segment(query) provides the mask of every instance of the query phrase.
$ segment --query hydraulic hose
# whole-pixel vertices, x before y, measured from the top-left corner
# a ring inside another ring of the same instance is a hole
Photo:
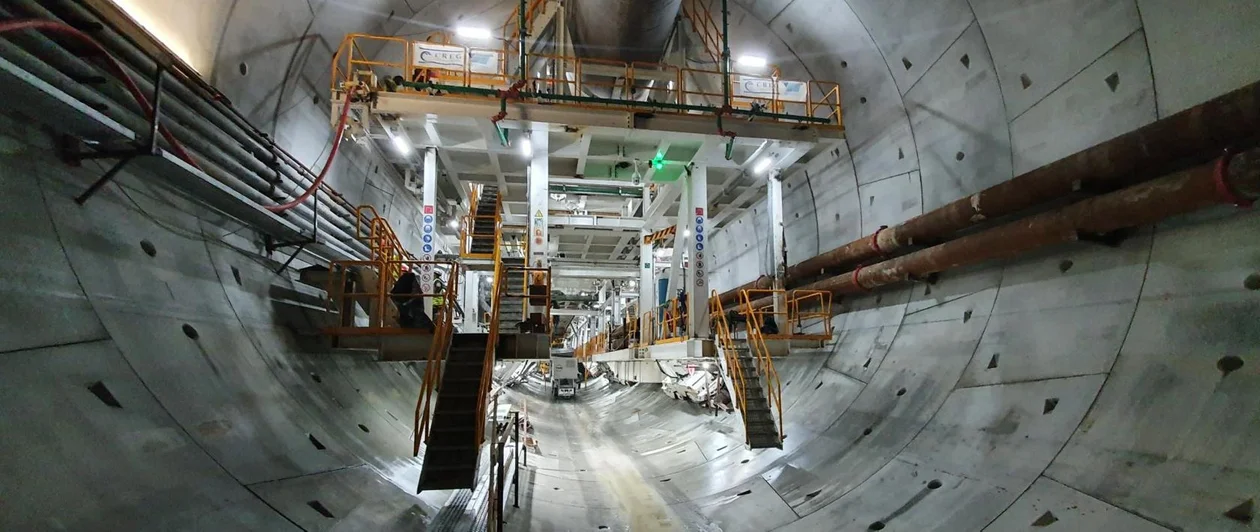
[[[31,20],[17,20],[0,23],[0,33],[31,29],[52,32],[71,36],[84,43],[96,50],[104,60],[108,69],[126,88],[145,114],[147,119],[154,120],[154,110],[151,104],[139,89],[134,81],[126,72],[114,57],[92,37],[70,26],[57,22],[42,20]],[[162,125],[158,124],[159,132],[171,147],[173,152],[186,162],[196,168],[201,169],[175,137]]]
[[[281,205],[265,206],[268,211],[277,213],[289,210],[299,205],[311,196],[320,186],[331,168],[339,149],[344,133],[352,101],[352,93],[348,91],[339,118],[337,128],[329,154],[322,169],[314,181],[305,191],[292,201]]]

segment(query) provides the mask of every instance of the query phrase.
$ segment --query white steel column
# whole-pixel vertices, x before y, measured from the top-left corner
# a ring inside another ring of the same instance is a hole
[[[687,215],[688,210],[690,191],[686,188],[690,186],[687,178],[683,176],[681,185],[684,191],[680,196],[678,210],[679,215],[676,220],[673,250],[668,278],[668,293],[664,295],[667,300],[676,296],[680,288],[685,288],[684,283],[687,278],[684,274],[684,263],[683,259],[686,254],[690,238],[685,235],[691,226],[690,216]]]
[[[479,318],[480,272],[469,269],[465,269],[461,284],[461,306],[464,312],[464,317],[461,332],[467,333],[478,332]]]
[[[707,253],[705,249],[708,242],[707,213],[707,166],[695,165],[687,177],[689,208],[685,210],[680,209],[679,220],[686,220],[692,233],[691,241],[691,262],[687,277],[688,310],[690,337],[707,337],[709,320],[708,308],[709,286]]]
[[[549,170],[548,124],[534,123],[530,129],[529,140],[530,145],[528,179],[529,224],[528,255],[526,263],[533,267],[545,267],[549,265],[548,251],[548,216],[549,194],[548,186]]]
[[[640,264],[638,288],[638,306],[634,318],[642,318],[644,314],[654,307],[656,288],[654,273],[654,265],[653,246],[646,240],[651,233],[650,226],[645,226],[644,230],[640,231],[639,237],[640,253]],[[640,337],[640,343],[647,343],[650,339],[649,330],[646,322],[642,321],[638,324],[638,333]],[[643,211],[647,213],[652,202],[650,195],[649,187],[645,186],[643,190]]]
[[[776,167],[770,170],[767,188],[768,197],[767,202],[770,215],[770,227],[772,243],[772,258],[771,263],[773,267],[774,289],[785,289],[786,257],[782,185],[782,178],[781,169]],[[785,309],[786,304],[785,297],[776,296],[774,300],[774,310],[776,314],[781,316]],[[779,327],[784,328],[788,325],[780,322]]]
[[[438,236],[436,230],[436,207],[437,147],[426,147],[423,164],[421,253],[420,260],[425,261],[433,261],[436,253],[436,240]],[[433,293],[435,272],[433,263],[427,262],[420,266],[421,291],[425,293]],[[425,296],[422,307],[424,312],[432,318],[432,300]],[[448,279],[444,281],[448,283],[452,281]]]
[[[529,144],[528,195],[529,233],[527,237],[527,252],[525,264],[531,267],[550,267],[548,252],[549,165],[548,124],[535,123],[530,126]],[[545,321],[547,313],[545,307],[528,304],[534,300],[528,297],[524,321],[530,321],[533,314],[540,314]],[[532,294],[532,286],[543,281],[541,273],[532,273],[526,276],[527,291]]]

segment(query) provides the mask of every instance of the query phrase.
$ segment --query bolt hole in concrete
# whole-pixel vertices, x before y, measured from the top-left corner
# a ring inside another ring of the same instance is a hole
[[[969,69],[970,63],[969,55],[968,54],[964,54],[960,59],[961,64],[966,68]]]
[[[1020,74],[1020,81],[1023,89],[1027,89],[1031,87],[1032,83],[1030,77],[1026,74]]]
[[[1036,527],[1045,527],[1050,525],[1058,521],[1058,518],[1049,511],[1047,511],[1031,524],[1031,526]]]
[[[1224,514],[1227,518],[1244,523],[1251,523],[1254,519],[1254,499],[1248,499],[1248,500],[1231,509]]]
[[[743,491],[738,493],[736,497],[740,497],[751,494],[753,492],[750,490],[745,490]]]
[[[805,496],[806,500],[812,499],[813,498],[820,494],[822,490],[821,489],[809,493]]]
[[[609,527],[605,525],[601,525],[597,528],[600,530],[608,530],[609,528]]]
[[[882,530],[885,528],[885,524],[880,521],[876,521],[871,524],[868,528],[870,530]]]
[[[1074,265],[1074,262],[1070,260],[1063,260],[1059,263],[1058,268],[1061,273],[1065,273],[1071,269]]]
[[[859,100],[861,104],[866,104],[867,102],[867,98],[865,97],[860,97],[860,100]]]
[[[92,393],[105,405],[115,408],[122,408],[121,404],[103,382],[97,381],[87,386],[87,389]]]
[[[553,487],[553,490],[558,491],[561,489],[558,487]]]
[[[898,396],[902,396],[906,393],[906,389],[904,388],[900,388],[896,394]]]
[[[933,480],[928,483],[927,487],[932,490],[939,489],[942,485],[942,483],[938,480]]]
[[[1055,410],[1055,409],[1059,403],[1059,398],[1049,398],[1044,401],[1043,410],[1043,415],[1048,414]]]
[[[308,506],[322,515],[323,517],[331,519],[335,517],[330,510],[326,507],[318,500],[307,501]]]
[[[238,66],[238,70],[241,76],[247,76],[249,67],[245,62],[241,62]]]
[[[1232,355],[1228,355],[1219,359],[1217,363],[1217,368],[1222,372],[1222,376],[1226,376],[1231,373],[1243,367],[1244,363],[1240,357]]]
[[[311,374],[310,372],[310,377],[317,383],[322,383],[322,378],[317,374],[313,372]]]
[[[965,323],[970,320],[973,314],[974,313],[970,310],[964,312],[963,321]]]
[[[847,68],[848,64],[847,65],[847,61],[841,61],[840,65],[842,69],[843,68]]]
[[[864,428],[863,435],[869,435],[872,433],[873,429],[871,427],[869,427],[865,429]]]
[[[998,367],[999,354],[995,353],[992,357],[986,369],[994,369]]]
[[[741,461],[741,464],[745,464],[749,462],[749,459],[745,459]]]
[[[903,57],[902,60],[903,66],[905,70],[909,70],[913,65],[912,64],[908,59],[908,58]]]
[[[147,240],[142,240],[140,243],[141,248],[148,256],[152,257],[156,256],[157,251],[155,245],[151,242]]]
[[[326,446],[312,434],[308,434],[308,439],[313,446],[318,450],[325,450]]]
[[[1260,290],[1260,273],[1256,273],[1248,276],[1244,281],[1244,287],[1249,290]]]
[[[232,265],[231,270],[232,274],[235,281],[238,286],[242,284],[242,280],[240,270],[236,267]]]
[[[358,428],[365,433],[370,433],[370,429],[366,426],[363,424],[358,424]]]
[[[672,479],[671,478],[667,478],[662,480],[659,482],[665,483],[663,482],[668,482]]]
[[[955,157],[956,161],[960,161],[964,160],[965,156],[966,155],[962,152],[960,151],[956,153]]]
[[[1112,93],[1116,91],[1118,87],[1119,79],[1118,73],[1114,72],[1104,79],[1105,81]]]
[[[182,329],[183,333],[189,338],[195,340],[199,338],[199,333],[194,327],[189,324],[183,324]]]

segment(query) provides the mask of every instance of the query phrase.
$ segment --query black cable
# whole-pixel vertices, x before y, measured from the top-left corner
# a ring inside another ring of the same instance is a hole
[[[815,253],[821,253],[821,246],[820,225],[818,215],[816,199],[808,170],[803,171],[810,195],[811,202],[813,206],[813,217],[815,221],[815,226],[816,244]]]

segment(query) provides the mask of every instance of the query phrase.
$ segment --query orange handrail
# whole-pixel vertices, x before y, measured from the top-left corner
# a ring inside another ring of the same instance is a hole
[[[774,290],[740,290],[740,312],[747,318],[747,328],[750,347],[756,361],[758,371],[765,377],[768,397],[770,404],[777,410],[778,433],[782,439],[783,432],[781,380],[772,360],[761,329],[764,324],[764,315],[774,315],[773,308],[768,312],[760,311],[754,307],[752,294],[758,294],[782,292]]]
[[[736,345],[726,319],[726,315],[716,290],[712,290],[709,301],[710,321],[714,328],[716,341],[723,354],[727,369],[733,388],[732,402],[744,416],[747,413],[743,371],[735,354]],[[748,423],[744,422],[746,444],[750,443],[751,436],[748,430]]]
[[[728,102],[718,91],[722,84],[722,72],[643,62],[630,63],[600,59],[528,53],[527,64],[544,67],[540,70],[511,75],[508,66],[516,62],[509,49],[475,48],[457,45],[445,45],[463,49],[467,58],[477,50],[497,54],[498,66],[496,73],[473,73],[470,60],[455,68],[414,67],[412,46],[417,42],[394,37],[378,37],[351,33],[343,40],[334,57],[331,86],[335,99],[340,98],[348,86],[358,86],[364,71],[369,71],[372,77],[384,79],[398,76],[411,81],[427,81],[443,85],[482,89],[507,87],[511,79],[522,76],[527,83],[526,92],[583,96],[583,87],[612,92],[602,100],[560,101],[540,96],[526,96],[521,101],[594,109],[622,108],[637,109],[634,104],[647,98],[657,103],[706,106],[716,109],[726,106],[746,108],[756,104],[766,111],[788,116],[757,116],[757,120],[795,123],[805,116],[827,120],[826,124],[814,123],[818,127],[842,129],[839,88],[833,81],[807,81],[806,96],[799,100],[786,100],[778,94],[778,83],[774,83],[769,96],[731,96]],[[416,96],[468,99],[501,99],[500,95],[429,91],[407,86],[393,86],[389,91]],[[393,52],[393,57],[403,57],[403,62],[368,60],[359,42],[380,44],[385,48],[401,46],[402,50]],[[779,73],[776,67],[767,67],[756,73],[730,72],[731,76],[750,76],[778,80]],[[714,114],[714,110],[660,108],[653,112],[664,114]],[[647,79],[658,81],[649,90],[639,86]],[[534,0],[539,7],[544,0]]]
[[[816,320],[822,325],[823,331],[818,334],[830,337],[832,333],[832,293],[828,291],[812,290],[794,290],[787,293],[788,317],[787,331],[791,334],[801,333]],[[804,308],[817,308],[813,311],[805,311]]]
[[[442,364],[453,337],[453,319],[459,281],[458,264],[453,264],[450,273],[451,279],[444,290],[444,304],[439,307],[435,322],[434,340],[427,357],[421,390],[417,400],[414,422],[413,456],[418,456],[420,443],[426,443],[431,433],[429,429],[431,424],[430,414],[435,404],[435,396],[440,392],[440,379]]]

